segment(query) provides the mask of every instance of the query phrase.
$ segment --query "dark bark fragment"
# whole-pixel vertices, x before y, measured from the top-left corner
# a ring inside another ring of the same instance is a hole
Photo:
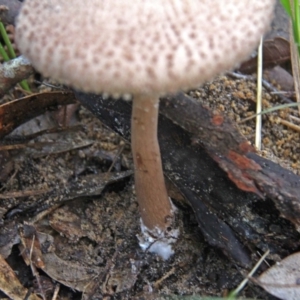
[[[203,107],[193,99],[182,94],[179,94],[174,97],[161,101],[161,109],[163,114],[189,132],[193,134],[195,142],[200,144],[227,174],[230,179],[242,190],[255,193],[262,198],[266,196],[273,200],[283,217],[291,221],[298,229],[300,225],[300,177],[272,162],[257,155],[254,149],[240,133],[237,128],[229,120],[217,113],[213,113],[208,109]]]

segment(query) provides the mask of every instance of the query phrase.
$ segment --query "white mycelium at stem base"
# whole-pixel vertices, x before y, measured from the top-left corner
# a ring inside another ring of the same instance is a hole
[[[25,0],[18,19],[15,38],[20,51],[28,58],[39,72],[85,92],[116,94],[132,94],[134,98],[132,138],[134,158],[137,196],[143,221],[142,231],[151,237],[148,242],[153,239],[152,235],[157,236],[159,243],[167,233],[168,223],[172,224],[173,212],[165,190],[158,145],[156,138],[156,125],[151,116],[158,112],[153,111],[154,107],[158,108],[157,95],[175,92],[183,89],[194,88],[211,79],[218,74],[232,68],[249,56],[258,43],[261,36],[268,27],[273,13],[274,0],[133,0]],[[151,249],[164,257],[168,256],[157,250]],[[153,112],[147,114],[148,109]]]

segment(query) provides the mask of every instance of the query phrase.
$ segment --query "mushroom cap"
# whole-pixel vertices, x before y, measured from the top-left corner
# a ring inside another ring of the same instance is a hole
[[[93,92],[144,94],[161,94],[195,87],[211,79],[218,74],[234,67],[249,56],[258,43],[261,36],[268,28],[273,12],[274,0],[133,0],[26,0],[23,5],[17,22],[16,39],[19,49],[32,63],[35,68],[44,75],[86,92]]]

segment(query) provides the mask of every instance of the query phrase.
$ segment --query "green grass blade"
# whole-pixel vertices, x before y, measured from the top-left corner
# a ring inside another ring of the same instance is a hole
[[[299,4],[299,0],[294,0],[294,21],[293,19],[294,27],[294,33],[295,41],[298,47],[299,47],[300,41],[300,19]]]
[[[10,59],[5,50],[1,42],[0,45],[0,53],[4,60],[5,61],[9,61]]]
[[[28,84],[27,80],[23,80],[19,83],[23,90],[25,90],[30,92],[31,91]]]
[[[280,0],[281,4],[282,5],[289,16],[291,19],[292,17],[292,11],[291,9],[289,0]]]
[[[8,61],[11,59],[17,58],[16,57],[16,55],[12,45],[8,36],[5,28],[2,22],[0,22],[0,33],[4,41],[7,48],[8,54],[5,50],[2,44],[0,42],[0,53],[4,60],[4,61]],[[27,81],[25,80],[23,80],[19,83],[22,88],[23,89],[30,92],[30,89]]]
[[[8,36],[5,28],[2,22],[0,22],[0,32],[2,37],[4,41],[6,46],[7,46],[8,55],[10,58],[11,59],[15,58],[16,56],[15,52]]]

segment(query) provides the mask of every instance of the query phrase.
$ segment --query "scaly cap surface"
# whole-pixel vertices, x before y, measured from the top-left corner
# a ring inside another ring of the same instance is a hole
[[[274,0],[133,0],[25,0],[17,22],[16,39],[19,49],[40,73],[87,92],[128,93],[136,94],[176,92],[181,89],[196,87],[220,73],[232,68],[249,56],[258,43],[261,36],[268,27],[272,16]]]

